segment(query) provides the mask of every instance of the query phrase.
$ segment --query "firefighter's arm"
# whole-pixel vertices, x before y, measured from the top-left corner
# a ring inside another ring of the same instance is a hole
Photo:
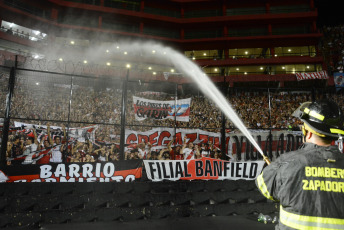
[[[279,165],[274,162],[269,165],[270,166],[265,167],[261,174],[256,178],[256,185],[259,190],[262,194],[264,196],[268,199],[278,202],[280,200],[277,196],[278,192],[277,193],[278,188],[275,186],[278,184],[277,177],[278,179]]]

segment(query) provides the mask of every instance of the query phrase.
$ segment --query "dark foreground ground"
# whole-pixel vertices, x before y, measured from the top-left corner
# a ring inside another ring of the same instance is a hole
[[[274,224],[266,224],[258,222],[257,218],[259,213],[273,217],[278,215],[278,204],[270,202],[257,190],[254,181],[247,181],[241,180],[235,181],[225,180],[223,181],[196,181],[162,182],[110,183],[6,183],[0,185],[0,229],[42,229],[47,230],[62,229],[85,230],[104,230],[108,229],[125,230],[195,230],[237,229],[241,230],[252,229],[274,229]]]
[[[40,229],[49,230],[72,229],[75,230],[105,230],[109,229],[124,230],[204,230],[210,230],[237,229],[244,230],[248,229],[261,230],[270,230],[274,229],[275,224],[266,224],[258,222],[254,217],[234,216],[218,216],[214,217],[194,217],[173,219],[143,220],[139,220],[128,222],[121,222],[117,221],[113,222],[104,222],[82,223],[73,223],[59,224],[43,225]]]

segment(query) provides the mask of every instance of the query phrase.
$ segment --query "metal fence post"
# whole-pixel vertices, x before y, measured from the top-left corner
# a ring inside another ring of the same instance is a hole
[[[121,104],[122,108],[121,119],[121,123],[120,142],[120,151],[121,159],[124,160],[125,158],[124,146],[125,144],[125,135],[126,117],[126,113],[127,95],[127,87],[129,75],[129,68],[128,68],[126,77],[124,81],[123,80],[122,93],[122,102]]]
[[[175,96],[174,94],[175,101],[174,99],[175,103],[175,109],[174,124],[174,138],[176,139],[177,121],[177,108],[178,92],[178,83],[176,83],[175,88]],[[174,142],[174,146],[178,145],[177,144],[176,140]]]
[[[14,66],[16,67],[12,67],[10,73],[9,81],[8,86],[8,92],[6,98],[6,105],[5,116],[2,133],[1,153],[0,156],[0,166],[3,167],[6,165],[6,156],[7,148],[8,136],[10,127],[11,113],[11,106],[13,94],[14,94],[15,76],[17,64]],[[16,57],[16,61],[17,63],[17,55]]]
[[[225,157],[226,154],[227,156],[226,149],[226,117],[222,111],[221,114],[222,121],[221,128],[221,151],[222,153],[221,158],[224,159]],[[226,83],[226,79],[224,75],[224,77],[223,84],[222,89],[223,87],[222,92],[225,97],[227,93],[226,88],[227,90]]]

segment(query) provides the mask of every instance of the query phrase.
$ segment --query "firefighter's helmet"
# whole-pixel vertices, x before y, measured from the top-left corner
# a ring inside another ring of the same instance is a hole
[[[306,102],[302,104],[299,108],[294,111],[293,116],[298,118],[304,122],[305,128],[309,130],[313,133],[319,136],[323,137],[327,136],[330,137],[339,137],[340,135],[344,135],[344,121],[343,112],[339,106],[334,102],[330,100],[326,99],[325,100],[321,100],[313,102]]]

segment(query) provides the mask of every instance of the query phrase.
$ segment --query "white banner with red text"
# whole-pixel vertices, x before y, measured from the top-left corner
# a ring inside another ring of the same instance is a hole
[[[172,100],[166,101],[152,100],[139,97],[133,96],[133,104],[135,115],[135,119],[139,121],[146,120],[144,119],[150,118],[159,120],[170,119],[174,120],[176,115],[176,121],[190,122],[189,121],[191,102],[191,98],[186,99]]]
[[[70,140],[77,140],[80,142],[85,142],[85,140],[91,140],[93,143],[95,140],[95,133],[98,128],[98,125],[91,125],[91,126],[76,128],[70,128],[65,130],[68,131],[68,136]],[[38,142],[40,142],[41,138],[46,137],[47,135],[47,126],[45,125],[31,124],[19,122],[15,121],[14,124],[13,131],[21,132],[25,132],[28,136],[33,136],[32,131],[35,130],[37,135]],[[63,128],[59,126],[50,126],[52,138],[55,136],[63,136]]]
[[[125,142],[127,146],[131,146],[135,147],[135,145],[142,142],[146,143],[150,142],[153,147],[157,149],[163,148],[174,138],[176,139],[172,144],[172,146],[180,145],[179,146],[183,145],[183,141],[186,136],[186,143],[191,142],[195,144],[206,143],[210,142],[219,149],[220,145],[221,133],[210,132],[198,129],[181,129],[167,128],[161,127],[163,128],[155,128],[144,132],[140,132],[126,129],[125,134]],[[231,141],[228,135],[227,134],[226,142],[226,146]],[[229,146],[231,153],[231,143]]]
[[[183,140],[185,136],[187,143],[191,142],[195,144],[206,143],[211,142],[216,148],[221,148],[221,132],[216,133],[198,129],[183,129],[163,128],[156,128],[148,131],[142,132],[131,130],[125,130],[125,142],[127,147],[135,148],[137,144],[142,142],[146,143],[150,142],[153,148],[159,149],[164,147],[175,137],[172,147],[183,145]],[[279,151],[281,153],[295,150],[302,144],[301,131],[272,131],[270,136],[270,130],[250,130],[251,134],[265,152],[269,149],[273,152]],[[225,140],[225,154],[230,158],[238,157],[238,154],[242,155],[251,152],[255,151],[249,141],[242,133],[232,132],[227,132]]]
[[[145,170],[146,168],[147,178],[155,182],[165,180],[169,180],[173,181],[180,180],[240,180],[238,179],[247,180],[254,180],[261,172],[265,163],[264,161],[260,161],[234,162],[204,157],[202,159],[190,160],[172,160],[160,161],[144,160]]]

